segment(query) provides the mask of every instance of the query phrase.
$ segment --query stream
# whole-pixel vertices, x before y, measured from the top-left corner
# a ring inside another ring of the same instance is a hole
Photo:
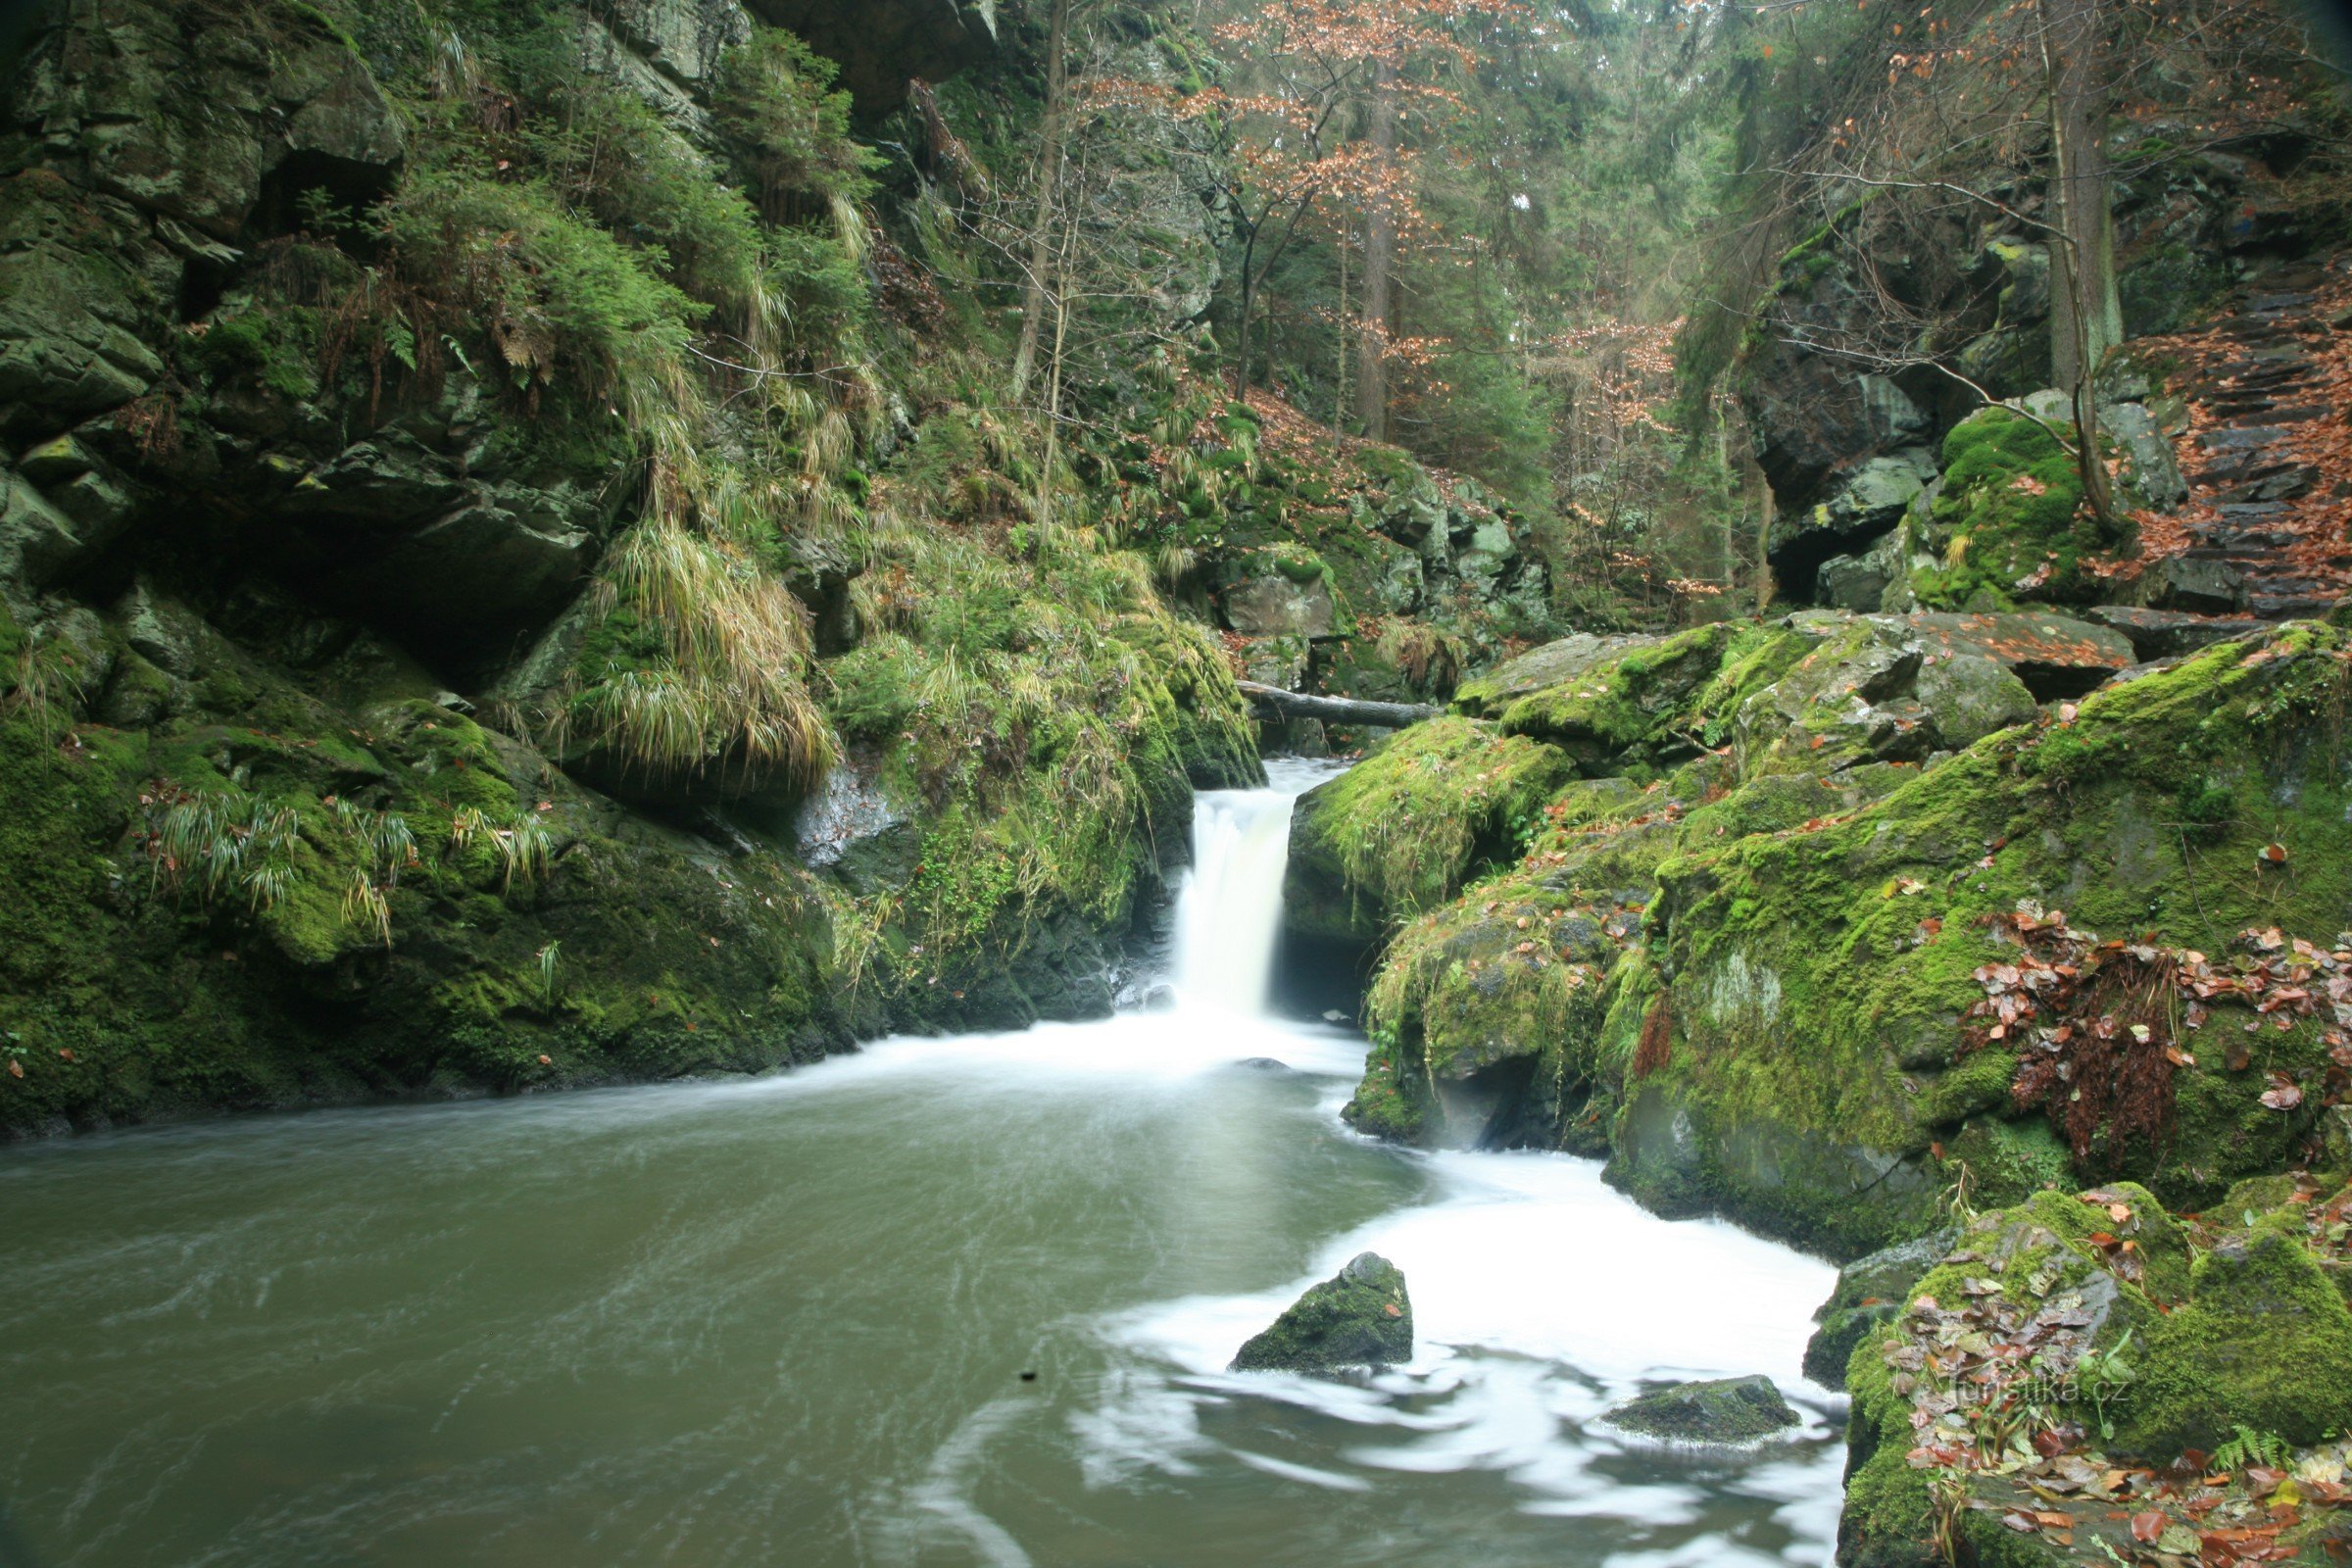
[[[1338,1119],[1364,1054],[1349,1029],[1272,1015],[1266,1004],[1292,799],[1329,768],[1277,760],[1272,789],[1202,794],[1169,972],[1157,1004],[1100,1021],[993,1036],[888,1040],[815,1066],[760,1078],[242,1118],[0,1149],[0,1568],[501,1564],[528,1568],[891,1565],[1703,1565],[1828,1562],[1839,1504],[1839,1401],[1800,1378],[1799,1354],[1834,1270],[1720,1222],[1662,1222],[1601,1185],[1596,1163],[1549,1153],[1408,1152],[1357,1138]],[[1221,1371],[1236,1348],[1308,1286],[1366,1249],[1404,1268],[1420,1337],[1413,1362],[1361,1383]],[[1801,1433],[1749,1454],[1671,1451],[1612,1436],[1595,1418],[1646,1378],[1769,1373],[1807,1417]]]

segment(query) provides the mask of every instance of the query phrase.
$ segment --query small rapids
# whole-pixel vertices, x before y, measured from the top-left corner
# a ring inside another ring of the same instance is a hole
[[[1829,1267],[1716,1222],[1665,1223],[1601,1185],[1594,1163],[1544,1153],[1408,1153],[1356,1138],[1336,1117],[1363,1061],[1360,1037],[1266,1010],[1292,799],[1330,769],[1277,762],[1272,788],[1201,796],[1165,1005],[1008,1035],[887,1041],[811,1068],[752,1080],[244,1119],[0,1152],[0,1568],[118,1565],[858,1565],[1825,1564],[1838,1504],[1838,1403],[1797,1371],[1810,1314],[1834,1282]],[[1363,1249],[1396,1260],[1411,1283],[1419,1340],[1413,1361],[1362,1383],[1222,1371],[1233,1350],[1312,1283]],[[1768,1373],[1808,1417],[1801,1433],[1746,1455],[1665,1451],[1616,1439],[1595,1418],[1650,1378]]]

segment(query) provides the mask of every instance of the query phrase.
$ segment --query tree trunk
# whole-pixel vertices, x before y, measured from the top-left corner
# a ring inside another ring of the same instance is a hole
[[[1347,225],[1342,223],[1339,236],[1339,293],[1337,317],[1338,329],[1335,335],[1335,397],[1333,424],[1334,430],[1344,428],[1350,400],[1349,371],[1349,270],[1351,238]]]
[[[2076,459],[2089,506],[2104,526],[2118,526],[2107,473],[2099,457],[2094,378],[2101,360],[2121,339],[2120,307],[2114,263],[2108,172],[2094,123],[2098,41],[2096,0],[2039,0],[2052,149],[2049,182],[2053,206],[2051,318],[2053,383],[2071,397],[2076,420]]]
[[[1384,62],[1376,67],[1368,135],[1378,186],[1366,207],[1356,397],[1357,413],[1364,436],[1375,441],[1387,438],[1386,326],[1391,310],[1391,285],[1396,236],[1395,216],[1385,187],[1394,172],[1396,132],[1396,113],[1394,67]]]
[[[1052,262],[1052,220],[1064,153],[1061,122],[1066,94],[1065,49],[1070,0],[1054,0],[1051,19],[1041,171],[1032,226],[1021,328],[1012,374],[1011,395],[1016,401],[1023,396],[1034,371]]]
[[[1397,728],[1438,716],[1445,710],[1437,706],[1326,697],[1296,693],[1252,681],[1237,680],[1236,687],[1259,709],[1282,718],[1317,719],[1329,722]]]

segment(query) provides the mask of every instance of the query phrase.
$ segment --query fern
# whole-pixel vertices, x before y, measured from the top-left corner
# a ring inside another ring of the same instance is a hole
[[[2294,1455],[2291,1446],[2274,1433],[2256,1431],[2243,1425],[2235,1425],[2233,1438],[2222,1445],[2213,1457],[2215,1470],[2231,1471],[2250,1466],[2284,1470],[2293,1464]]]

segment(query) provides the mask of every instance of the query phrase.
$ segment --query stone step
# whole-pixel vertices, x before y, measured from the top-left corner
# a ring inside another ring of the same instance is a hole
[[[2249,616],[2204,614],[2132,606],[2101,605],[2088,608],[2085,618],[2121,633],[2132,643],[2135,656],[2144,661],[2174,657],[2219,642],[2262,633],[2267,623]]]
[[[2213,496],[2216,502],[2257,501],[2299,498],[2312,491],[2318,476],[2316,470],[2305,465],[2291,464],[2251,471]]]
[[[2254,312],[2275,313],[2309,307],[2315,297],[2310,292],[2294,291],[2255,296],[2247,301],[2245,308]]]
[[[2255,614],[2266,619],[2284,619],[2322,615],[2334,609],[2341,595],[2312,596],[2276,596],[2257,592],[2249,597],[2248,609]]]
[[[2282,427],[2270,425],[2232,425],[2201,431],[2195,439],[2200,446],[2210,451],[2245,451],[2268,447],[2289,433]]]
[[[2328,407],[2310,405],[2280,406],[2267,403],[2245,411],[2246,416],[2265,418],[2274,425],[2301,423],[2328,416],[2336,412]]]
[[[2224,504],[2216,508],[2226,522],[2250,522],[2286,514],[2292,511],[2285,502],[2268,502]]]

